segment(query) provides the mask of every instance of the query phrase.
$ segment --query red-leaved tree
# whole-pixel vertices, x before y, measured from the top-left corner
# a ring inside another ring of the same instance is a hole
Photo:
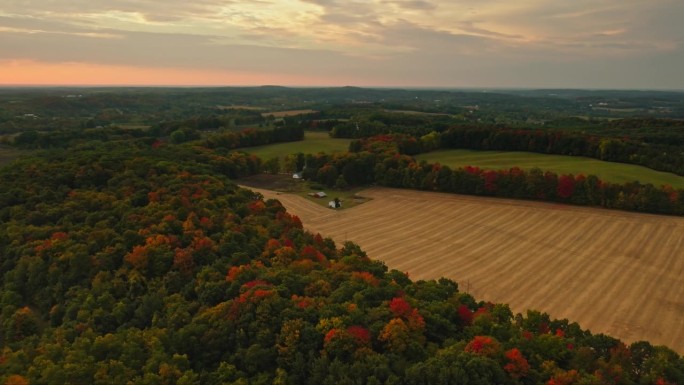
[[[571,175],[562,175],[559,177],[557,190],[558,196],[562,198],[567,199],[571,197],[575,189],[575,178]]]
[[[391,310],[396,317],[407,317],[411,314],[412,310],[411,306],[402,297],[396,297],[391,300],[389,305]]]
[[[489,357],[493,357],[500,352],[501,347],[498,341],[492,337],[488,336],[475,336],[466,346],[464,350],[467,352]]]
[[[517,348],[513,348],[513,349],[506,351],[504,355],[508,362],[503,368],[514,378],[518,378],[526,376],[529,372],[530,366],[528,362],[522,354]]]

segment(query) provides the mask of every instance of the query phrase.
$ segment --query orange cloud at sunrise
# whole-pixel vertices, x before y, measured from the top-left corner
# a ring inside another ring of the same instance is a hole
[[[63,85],[86,86],[107,85],[124,86],[128,85],[147,86],[222,86],[227,85],[248,86],[268,84],[300,85],[304,86],[321,84],[332,85],[347,85],[344,79],[322,78],[300,75],[224,70],[194,69],[108,65],[104,65],[85,63],[46,63],[24,60],[0,62],[0,85]]]

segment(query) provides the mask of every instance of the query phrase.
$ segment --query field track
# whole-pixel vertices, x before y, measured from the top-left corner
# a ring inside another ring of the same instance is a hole
[[[266,197],[279,199],[289,212],[299,216],[308,230],[332,237],[338,243],[351,240],[358,244],[373,258],[383,260],[389,268],[408,272],[413,280],[446,277],[456,280],[462,290],[470,292],[478,299],[509,304],[514,313],[532,309],[548,312],[553,318],[567,318],[596,333],[605,333],[629,343],[640,340],[666,345],[682,354],[684,350],[684,218],[662,216],[541,203],[371,187],[360,194],[374,199],[352,209],[336,211],[322,207],[297,196],[256,189]]]

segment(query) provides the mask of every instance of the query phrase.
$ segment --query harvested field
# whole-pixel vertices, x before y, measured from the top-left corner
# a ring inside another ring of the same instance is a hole
[[[279,199],[291,213],[298,215],[308,229],[341,242],[351,240],[358,244],[373,258],[382,260],[391,268],[409,272],[411,279],[429,279],[444,276],[456,280],[462,289],[471,293],[479,300],[508,303],[515,314],[531,308],[547,312],[554,318],[567,318],[596,333],[605,333],[628,342],[647,340],[654,344],[664,344],[684,354],[684,218],[651,215],[541,203],[381,188],[373,188],[360,192],[373,200],[352,209],[341,211],[326,209],[297,196],[260,190],[266,197]]]

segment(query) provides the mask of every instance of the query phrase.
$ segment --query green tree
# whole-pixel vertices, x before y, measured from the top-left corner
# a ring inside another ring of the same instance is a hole
[[[182,143],[186,141],[187,140],[185,132],[183,130],[179,129],[174,131],[170,134],[171,141],[176,144]]]

